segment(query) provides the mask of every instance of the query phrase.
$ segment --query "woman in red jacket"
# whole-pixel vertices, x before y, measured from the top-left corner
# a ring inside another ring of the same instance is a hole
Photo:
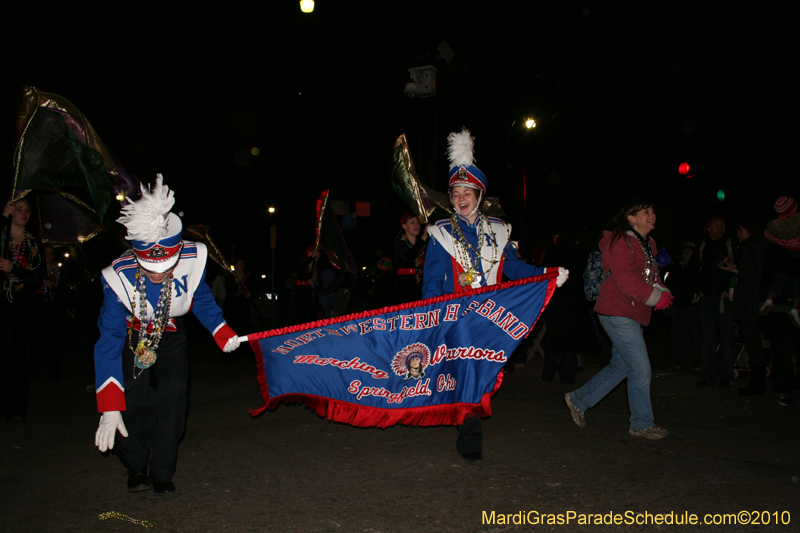
[[[673,298],[660,277],[655,257],[656,243],[648,234],[654,229],[656,217],[652,204],[639,200],[632,200],[611,221],[610,230],[605,231],[600,244],[604,272],[611,272],[601,286],[595,309],[602,325],[613,343],[611,362],[579,389],[565,395],[565,401],[577,426],[586,427],[584,412],[595,405],[627,377],[628,402],[631,413],[629,435],[651,439],[659,439],[668,435],[668,431],[655,426],[650,396],[651,367],[643,334],[643,327],[649,325],[652,309],[661,310],[670,306]]]

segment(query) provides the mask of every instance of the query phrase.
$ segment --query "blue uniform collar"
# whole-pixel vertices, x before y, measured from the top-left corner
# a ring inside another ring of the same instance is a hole
[[[470,223],[468,219],[457,213],[456,212],[456,217],[459,222],[463,225],[471,229],[475,230],[481,214],[477,214],[475,218],[475,223]]]

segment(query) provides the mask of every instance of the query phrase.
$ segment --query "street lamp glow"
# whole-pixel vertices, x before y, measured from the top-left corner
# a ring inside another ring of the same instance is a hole
[[[536,123],[534,119],[530,118],[526,118],[525,123],[526,128],[529,129],[534,128],[536,127]]]
[[[275,208],[271,206],[269,207],[268,208],[268,212],[271,214],[275,212]]]
[[[300,0],[300,8],[303,13],[309,13],[313,12],[314,8],[314,0]]]

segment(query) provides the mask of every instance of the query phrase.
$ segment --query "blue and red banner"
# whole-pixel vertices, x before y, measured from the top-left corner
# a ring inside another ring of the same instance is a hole
[[[331,420],[361,427],[387,427],[397,424],[430,426],[459,424],[471,412],[485,417],[491,414],[490,398],[501,384],[503,367],[515,349],[531,330],[555,290],[557,272],[392,307],[248,335],[256,355],[258,374],[264,405],[250,413],[256,415],[283,402],[302,402],[318,414]]]

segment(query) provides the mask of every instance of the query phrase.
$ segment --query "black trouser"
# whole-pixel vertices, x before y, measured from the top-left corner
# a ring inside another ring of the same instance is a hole
[[[458,436],[456,446],[459,454],[474,453],[482,453],[482,425],[480,417],[476,414],[466,416],[463,423],[457,426]]]
[[[26,297],[16,294],[13,303],[8,302],[6,294],[2,293],[0,303],[0,387],[2,391],[2,410],[6,420],[18,415],[26,419],[29,403],[30,361],[30,341],[34,333],[36,301],[33,295]]]
[[[176,469],[178,445],[185,432],[187,407],[188,351],[186,332],[182,318],[175,318],[177,331],[164,333],[157,351],[157,362],[145,371],[134,367],[133,354],[126,344],[122,355],[126,408],[122,415],[129,437],[125,438],[118,434],[114,450],[128,470],[146,470],[149,462],[150,475],[156,481],[170,481]]]
[[[761,329],[759,325],[759,316],[755,315],[742,319],[738,321],[740,336],[749,357],[749,363],[751,370],[751,384],[758,385],[764,385],[766,380],[766,360],[761,333]]]
[[[797,351],[796,333],[790,322],[788,315],[784,312],[772,312],[764,319],[765,331],[769,336],[771,344],[772,358],[772,371],[771,376],[773,383],[772,393],[791,395],[797,381],[794,371],[794,366],[792,361],[793,353]]]
[[[717,380],[717,357],[716,353],[717,341],[717,331],[719,331],[719,341],[721,357],[721,381],[733,381],[736,356],[735,327],[732,317],[730,301],[724,300],[724,312],[720,313],[720,295],[715,296],[702,296],[698,304],[700,316],[702,343],[703,378],[711,383]]]
[[[575,376],[578,366],[578,353],[573,351],[563,351],[556,355],[552,350],[547,350],[544,356],[542,377],[543,381],[552,381],[555,375],[557,358],[561,358],[558,367],[561,384],[571,384],[575,383]]]
[[[31,341],[31,375],[36,376],[42,368],[46,367],[46,377],[48,381],[57,381],[61,374],[61,358],[64,350],[60,344],[65,342],[65,335],[61,328],[61,322],[63,311],[60,307],[56,307],[54,301],[47,301],[43,298],[39,298],[37,303],[36,329],[37,333]]]
[[[671,314],[671,337],[674,361],[676,365],[688,365],[692,368],[702,367],[702,336],[699,309],[695,304],[684,307],[671,306],[670,310]]]

